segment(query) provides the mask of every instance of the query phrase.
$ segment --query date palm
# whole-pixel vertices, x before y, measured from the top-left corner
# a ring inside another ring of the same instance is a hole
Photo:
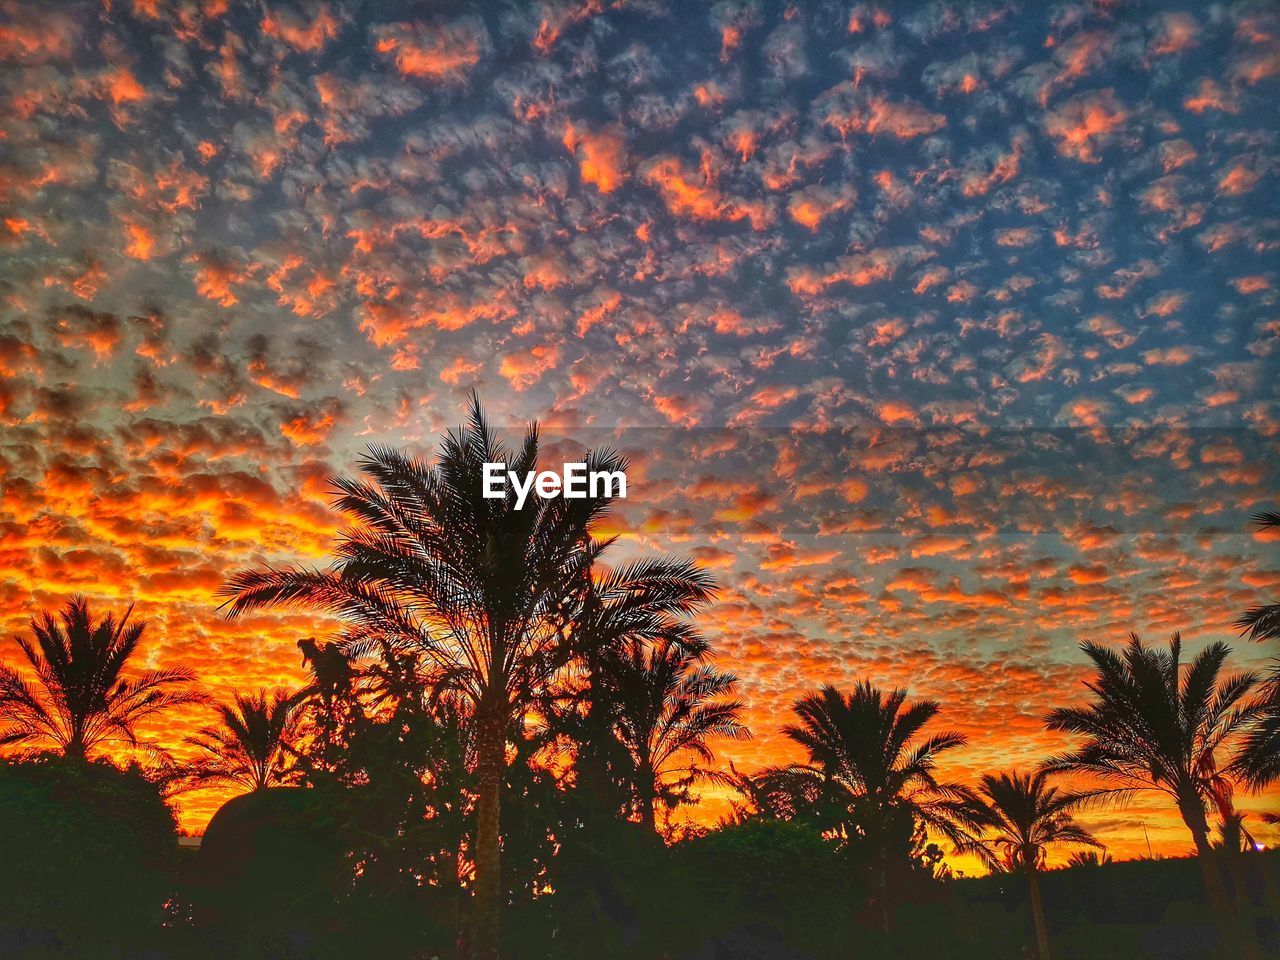
[[[888,871],[891,854],[899,849],[905,855],[920,824],[958,843],[967,839],[962,816],[972,795],[961,786],[939,781],[934,773],[939,755],[963,745],[967,738],[953,731],[923,736],[923,729],[938,715],[938,702],[920,699],[908,705],[906,691],[898,689],[885,693],[863,680],[846,695],[830,685],[798,699],[793,706],[799,722],[784,727],[785,735],[808,751],[808,763],[766,771],[758,778],[761,790],[768,792],[775,783],[795,798],[812,797],[825,813],[836,816],[835,831],[849,839],[861,838],[869,842],[876,870],[881,928],[888,933],[890,922]]]
[[[585,802],[582,814],[587,821],[598,815],[613,817],[628,803],[634,779],[633,757],[615,735],[617,703],[605,680],[606,659],[617,664],[619,654],[633,644],[660,643],[701,658],[708,648],[705,640],[692,625],[691,617],[714,598],[715,581],[694,563],[684,559],[657,558],[637,560],[593,577],[583,587],[581,606],[573,620],[569,638],[574,652],[573,677],[543,706],[552,735],[567,737],[572,742],[578,792]]]
[[[965,812],[974,838],[958,845],[958,851],[976,854],[991,869],[1023,873],[1027,879],[1039,960],[1050,960],[1050,949],[1038,875],[1045,865],[1048,847],[1059,845],[1073,845],[1100,848],[1101,844],[1073,818],[1071,811],[1088,796],[1060,791],[1050,784],[1045,772],[1021,773],[1015,772],[982,776],[975,797]]]
[[[1085,683],[1092,695],[1087,705],[1055,709],[1046,720],[1050,729],[1087,738],[1079,748],[1051,758],[1042,765],[1045,771],[1090,775],[1101,785],[1099,792],[1123,801],[1137,791],[1155,791],[1165,795],[1175,804],[1194,841],[1211,906],[1222,919],[1232,912],[1227,890],[1211,847],[1208,817],[1210,806],[1220,807],[1230,798],[1231,784],[1224,757],[1255,718],[1256,709],[1245,701],[1258,679],[1254,673],[1222,674],[1230,648],[1222,642],[1211,643],[1184,666],[1180,635],[1175,632],[1166,650],[1148,647],[1133,633],[1122,653],[1089,641],[1080,645],[1096,669],[1096,676]]]
[[[484,498],[484,463],[503,463],[521,475],[537,467],[539,443],[536,424],[513,452],[494,435],[473,396],[468,426],[444,437],[434,464],[385,447],[372,447],[360,464],[367,479],[338,479],[336,505],[351,521],[336,549],[336,558],[330,569],[268,569],[238,573],[228,582],[230,616],[265,606],[299,606],[335,614],[349,623],[350,653],[364,653],[364,647],[415,651],[441,687],[462,697],[474,730],[474,760],[477,785],[472,955],[486,960],[499,955],[502,906],[500,823],[507,736],[573,654],[568,638],[593,564],[608,544],[591,538],[591,526],[607,510],[607,499],[533,498],[518,510],[510,487],[505,498]],[[626,465],[610,450],[587,455],[588,470],[622,470]]]
[[[1243,741],[1240,751],[1232,766],[1233,771],[1243,779],[1251,789],[1259,790],[1280,779],[1280,660],[1273,661],[1270,674],[1264,682],[1256,720]],[[1280,639],[1280,602],[1252,607],[1234,624],[1254,640]],[[1280,512],[1263,512],[1254,516],[1254,521],[1263,528],[1280,528]]]
[[[52,748],[71,758],[88,758],[113,747],[153,754],[164,753],[156,743],[139,737],[138,724],[174,707],[205,702],[205,696],[187,688],[194,675],[184,668],[150,669],[128,677],[125,669],[136,652],[145,628],[145,621],[130,623],[131,606],[118,618],[110,614],[95,621],[85,597],[73,597],[56,616],[45,610],[30,622],[31,636],[15,639],[35,678],[30,681],[12,667],[0,665],[0,746],[18,746],[29,749]]]
[[[1262,790],[1280,779],[1280,663],[1274,661],[1270,673],[1262,683],[1260,696],[1253,706],[1256,716],[1240,742],[1239,749],[1231,765],[1231,772],[1237,776],[1252,790]]]
[[[1067,867],[1092,868],[1105,866],[1113,862],[1112,856],[1107,851],[1089,850],[1075,852],[1068,857]]]
[[[714,758],[708,742],[713,736],[741,740],[750,735],[739,719],[744,704],[731,696],[737,679],[704,662],[705,648],[668,637],[650,641],[635,637],[605,654],[599,676],[600,691],[607,704],[613,732],[629,759],[627,777],[640,820],[651,830],[657,831],[656,810],[659,801],[669,809],[689,800],[688,788],[707,773],[696,765],[698,760],[709,764]]]
[[[216,705],[220,725],[204,727],[186,741],[202,753],[187,770],[184,779],[188,787],[195,788],[212,785],[234,785],[253,791],[286,784],[290,779],[291,751],[298,732],[302,704],[300,697],[278,690],[271,694],[263,690],[253,693],[236,693],[232,702]]]
[[[1269,639],[1280,639],[1280,603],[1258,605],[1250,609],[1236,621],[1235,626],[1248,635],[1250,639],[1257,641]],[[1260,512],[1253,517],[1254,523],[1265,529],[1280,527],[1280,512]]]

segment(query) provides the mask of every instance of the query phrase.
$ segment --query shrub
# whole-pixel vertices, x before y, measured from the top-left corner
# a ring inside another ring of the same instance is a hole
[[[134,956],[159,933],[166,903],[172,895],[177,859],[177,824],[157,785],[135,767],[122,770],[105,761],[88,761],[49,756],[32,760],[0,762],[0,916],[0,955],[11,958]]]

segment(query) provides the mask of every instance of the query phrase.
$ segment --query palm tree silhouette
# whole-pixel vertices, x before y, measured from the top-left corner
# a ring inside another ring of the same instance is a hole
[[[1248,635],[1250,639],[1257,641],[1268,639],[1280,639],[1280,602],[1252,607],[1236,621],[1235,626]],[[1261,512],[1253,516],[1254,523],[1265,529],[1280,527],[1280,512]]]
[[[1112,856],[1104,850],[1086,850],[1072,853],[1067,859],[1067,866],[1090,868],[1108,865],[1113,862]]]
[[[521,475],[537,467],[539,431],[532,424],[518,450],[511,451],[493,435],[473,394],[468,425],[444,438],[434,465],[389,448],[373,446],[360,464],[368,480],[338,478],[336,506],[351,519],[330,570],[270,569],[237,573],[226,586],[230,616],[268,605],[295,605],[332,612],[352,623],[350,654],[411,649],[419,654],[440,688],[455,691],[466,703],[474,730],[474,757],[477,788],[472,952],[485,960],[499,955],[502,903],[500,812],[508,735],[573,654],[568,639],[592,565],[611,541],[593,540],[589,529],[609,506],[605,497],[532,499],[517,510],[513,491],[504,500],[483,497],[484,463],[501,463]],[[608,450],[587,455],[587,471],[622,471],[626,462]]]
[[[119,619],[110,614],[95,622],[86,599],[78,596],[69,600],[57,617],[45,610],[30,622],[32,638],[15,638],[35,677],[31,683],[12,667],[0,666],[0,746],[51,747],[70,758],[88,758],[113,744],[158,756],[164,753],[156,742],[140,738],[136,727],[141,721],[175,707],[206,702],[206,695],[185,688],[193,679],[192,671],[182,668],[148,670],[131,679],[123,674],[141,639],[146,622],[130,623],[131,605]]]
[[[630,643],[665,643],[703,655],[708,645],[689,619],[715,597],[715,582],[706,571],[687,559],[656,558],[638,560],[587,578],[582,587],[581,604],[571,624],[570,642],[575,655],[565,680],[543,706],[551,737],[565,736],[571,743],[584,822],[594,822],[595,816],[614,817],[629,804],[634,782],[632,758],[615,734],[616,706],[603,681],[604,660],[615,658]]]
[[[1253,706],[1257,716],[1243,737],[1236,756],[1231,763],[1231,772],[1240,778],[1251,791],[1261,790],[1280,779],[1280,666],[1274,663],[1262,686],[1263,692]]]
[[[1101,844],[1072,818],[1071,811],[1089,796],[1062,792],[1050,784],[1044,771],[1024,774],[1016,772],[983,775],[975,796],[966,813],[974,838],[958,845],[958,851],[977,854],[991,869],[1023,872],[1027,879],[1039,960],[1052,960],[1038,874],[1044,867],[1048,847],[1061,843],[1101,848]]]
[[[202,751],[202,755],[188,767],[183,778],[191,789],[217,784],[231,784],[253,791],[283,785],[290,781],[290,763],[299,724],[302,703],[300,697],[278,690],[269,696],[265,689],[249,694],[235,693],[233,702],[216,705],[221,725],[204,727],[195,735],[187,738],[187,742]]]
[[[967,738],[956,732],[937,733],[920,740],[921,731],[938,714],[939,703],[926,699],[906,705],[907,692],[897,688],[886,695],[867,681],[859,681],[847,696],[830,685],[798,699],[793,706],[800,722],[783,727],[785,735],[808,751],[809,763],[763,771],[757,779],[764,794],[777,789],[791,797],[787,805],[800,809],[816,807],[837,818],[833,828],[845,838],[863,837],[870,843],[876,870],[877,898],[881,929],[887,933],[890,926],[889,860],[896,847],[906,853],[920,823],[958,844],[968,838],[963,819],[972,795],[962,786],[938,781],[934,771],[940,754],[963,745]]]
[[[1248,732],[1232,765],[1233,771],[1253,790],[1260,790],[1280,779],[1280,660],[1273,660],[1270,672],[1264,682],[1262,695],[1258,704],[1259,712],[1255,722]],[[1252,640],[1280,639],[1280,602],[1253,607],[1236,621],[1235,626],[1246,632]],[[1264,512],[1254,516],[1255,522],[1265,528],[1280,527],[1280,513]]]
[[[736,686],[737,678],[704,662],[705,646],[692,646],[686,641],[665,637],[652,642],[633,637],[618,649],[606,651],[599,676],[600,691],[612,719],[612,729],[629,758],[628,778],[642,824],[657,832],[656,807],[659,800],[669,809],[689,800],[688,787],[708,773],[693,763],[678,763],[683,756],[709,763],[714,759],[707,741],[714,736],[745,740],[750,734],[740,721],[742,701],[727,698]]]
[[[1230,648],[1223,642],[1210,643],[1184,667],[1181,660],[1181,636],[1175,632],[1166,651],[1148,647],[1133,633],[1122,654],[1090,641],[1080,645],[1098,671],[1094,679],[1086,683],[1093,696],[1088,705],[1055,709],[1047,719],[1049,729],[1084,736],[1087,740],[1078,749],[1047,759],[1042,770],[1089,774],[1102,784],[1098,794],[1109,794],[1122,801],[1138,791],[1159,791],[1173,800],[1193,838],[1211,906],[1223,924],[1233,912],[1219,866],[1212,853],[1207,812],[1209,804],[1222,808],[1229,803],[1232,784],[1219,755],[1229,750],[1254,719],[1257,709],[1244,701],[1259,679],[1254,673],[1221,675]],[[1234,936],[1228,923],[1224,934]]]

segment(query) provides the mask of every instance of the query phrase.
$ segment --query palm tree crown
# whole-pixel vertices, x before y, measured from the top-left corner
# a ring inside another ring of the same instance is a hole
[[[924,727],[937,716],[939,704],[932,700],[919,700],[907,706],[905,690],[897,689],[885,694],[867,681],[859,681],[847,696],[829,685],[796,701],[794,708],[800,722],[784,727],[784,734],[809,751],[809,765],[776,772],[786,776],[819,777],[843,796],[845,828],[854,833],[882,837],[893,823],[909,836],[914,819],[954,840],[964,838],[956,817],[969,797],[961,786],[939,782],[934,773],[939,755],[964,744],[967,738],[957,732],[941,732],[918,740]]]
[[[1121,654],[1090,641],[1080,646],[1098,670],[1096,678],[1085,684],[1094,696],[1088,705],[1055,709],[1046,720],[1049,729],[1085,736],[1087,741],[1076,750],[1050,758],[1043,766],[1046,771],[1086,773],[1097,778],[1108,792],[1123,794],[1141,790],[1159,790],[1175,800],[1194,834],[1205,815],[1205,804],[1229,799],[1231,784],[1219,757],[1251,723],[1255,711],[1243,702],[1259,678],[1252,672],[1221,676],[1230,649],[1223,642],[1210,643],[1183,668],[1181,638],[1175,632],[1166,651],[1145,646],[1135,633]]]
[[[1280,660],[1273,660],[1258,703],[1258,715],[1254,724],[1247,734],[1237,757],[1233,762],[1233,769],[1253,790],[1260,790],[1280,779]],[[1280,603],[1254,606],[1236,621],[1235,626],[1245,632],[1252,640],[1280,639]],[[1265,528],[1280,528],[1280,512],[1265,512],[1254,515],[1254,522]]]
[[[993,870],[1038,869],[1044,868],[1048,847],[1059,844],[1101,847],[1100,843],[1083,827],[1076,822],[1070,811],[1087,799],[1087,795],[1064,792],[1049,784],[1046,772],[1021,773],[1016,772],[982,776],[973,804],[969,809],[970,824],[977,834],[973,840],[960,845],[961,851],[975,853]]]
[[[613,724],[614,734],[629,756],[631,788],[643,822],[652,828],[656,826],[655,801],[662,800],[669,808],[688,800],[688,788],[702,773],[695,761],[710,763],[714,759],[707,740],[716,736],[742,740],[750,735],[740,721],[742,701],[729,698],[738,680],[702,661],[706,649],[665,637],[654,642],[633,638],[605,655],[599,681]],[[679,764],[680,757],[687,757],[694,762]]]
[[[1250,639],[1257,641],[1269,639],[1280,639],[1280,602],[1268,604],[1261,604],[1251,608],[1236,621],[1235,626],[1248,635]],[[1280,512],[1260,512],[1253,517],[1254,522],[1264,529],[1280,527]]]
[[[15,745],[30,748],[52,747],[69,757],[89,757],[109,745],[123,745],[126,749],[160,753],[158,744],[138,737],[137,725],[146,718],[174,707],[206,701],[205,695],[184,688],[193,678],[191,671],[180,668],[149,670],[131,679],[124,676],[125,668],[137,649],[146,623],[129,623],[132,606],[119,618],[109,614],[95,622],[85,597],[73,597],[56,617],[46,610],[30,622],[32,637],[14,638],[34,675],[34,682],[27,681],[14,667],[0,666],[0,746]]]
[[[483,465],[498,461],[520,475],[537,467],[538,432],[531,426],[519,450],[512,453],[493,434],[477,404],[473,404],[469,428],[446,436],[435,465],[390,448],[373,446],[360,463],[369,480],[335,478],[336,507],[352,520],[337,548],[334,564],[327,570],[292,568],[245,571],[232,576],[226,588],[230,616],[274,604],[331,611],[354,625],[346,646],[353,655],[374,652],[382,644],[419,653],[439,682],[464,694],[471,703],[510,710],[527,703],[563,663],[568,653],[561,641],[571,619],[574,600],[591,564],[608,544],[590,539],[587,527],[608,507],[604,499],[533,498],[517,511],[513,492],[503,500],[483,497]],[[588,457],[590,470],[617,470],[625,464],[608,451]]]
[[[205,727],[187,741],[202,752],[202,756],[190,766],[186,779],[193,788],[214,784],[234,784],[254,791],[287,783],[292,749],[300,718],[301,698],[278,690],[269,696],[263,689],[255,693],[235,693],[233,702],[216,705],[221,725]]]

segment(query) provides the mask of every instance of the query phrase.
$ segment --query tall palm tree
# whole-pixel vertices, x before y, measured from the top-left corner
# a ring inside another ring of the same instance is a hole
[[[594,540],[590,529],[609,507],[607,497],[531,499],[519,510],[510,487],[505,498],[485,498],[484,465],[497,462],[521,476],[537,468],[539,443],[537,425],[531,425],[520,447],[512,452],[494,435],[473,395],[468,426],[445,436],[434,464],[385,447],[372,447],[360,464],[368,480],[338,479],[336,506],[350,518],[329,570],[287,568],[240,572],[227,583],[231,616],[269,605],[300,606],[336,614],[350,624],[348,649],[354,655],[381,650],[415,650],[440,687],[461,696],[474,730],[473,751],[477,789],[472,944],[473,957],[488,959],[499,956],[502,906],[500,819],[508,736],[574,654],[571,636],[593,565],[611,541]],[[608,450],[587,455],[587,471],[618,471],[626,462]]]
[[[705,773],[695,761],[712,762],[713,755],[707,741],[715,736],[743,740],[750,734],[739,718],[744,705],[737,699],[728,699],[738,680],[704,662],[704,650],[665,636],[653,642],[631,637],[621,648],[607,652],[599,678],[601,692],[609,706],[613,733],[629,757],[628,777],[641,822],[656,833],[656,807],[660,800],[669,809],[689,799],[688,787]]]
[[[32,683],[13,667],[0,665],[0,746],[18,746],[34,749],[51,747],[71,758],[87,758],[113,745],[154,754],[163,753],[157,743],[139,737],[137,726],[141,721],[172,708],[206,701],[204,695],[186,688],[194,676],[185,668],[147,670],[129,679],[124,671],[137,649],[146,622],[129,623],[132,605],[118,619],[111,613],[95,622],[86,599],[78,596],[69,600],[57,617],[45,610],[30,622],[32,637],[14,638],[35,677]]]
[[[1085,683],[1093,696],[1087,705],[1054,709],[1047,719],[1049,729],[1086,737],[1085,743],[1075,750],[1050,758],[1041,766],[1045,771],[1089,774],[1101,784],[1101,791],[1122,800],[1139,791],[1158,791],[1173,800],[1194,841],[1211,906],[1223,918],[1232,912],[1227,890],[1211,847],[1208,818],[1209,806],[1221,807],[1229,799],[1232,785],[1222,754],[1230,750],[1252,721],[1257,710],[1244,701],[1259,679],[1254,673],[1221,675],[1230,647],[1220,642],[1209,644],[1184,667],[1180,635],[1175,632],[1167,650],[1148,647],[1133,633],[1122,654],[1090,641],[1080,645],[1098,671],[1094,679]]]
[[[217,784],[231,784],[253,791],[286,784],[290,779],[291,752],[298,732],[302,703],[300,697],[278,690],[270,695],[263,689],[254,693],[235,693],[233,702],[216,705],[221,724],[202,728],[196,735],[187,738],[187,742],[201,751],[201,756],[189,766],[184,778],[188,786],[194,788]]]
[[[1061,844],[1101,848],[1101,844],[1073,818],[1071,811],[1088,796],[1063,792],[1050,785],[1044,771],[1026,774],[1016,772],[984,775],[966,814],[975,838],[959,845],[958,851],[975,853],[992,869],[1023,872],[1027,879],[1039,960],[1052,960],[1038,874],[1044,868],[1048,847]]]
[[[761,791],[769,793],[775,785],[800,803],[811,802],[835,816],[834,830],[848,839],[864,838],[870,845],[875,866],[881,928],[888,933],[890,922],[888,869],[891,855],[896,849],[906,855],[919,824],[932,829],[959,844],[967,838],[962,820],[972,795],[961,786],[939,781],[935,775],[938,756],[967,742],[964,736],[955,732],[936,733],[920,739],[924,727],[935,718],[940,708],[936,701],[919,700],[907,706],[907,692],[898,688],[886,694],[867,681],[859,681],[847,696],[830,685],[798,699],[793,706],[799,722],[784,727],[785,735],[808,751],[808,763],[764,771],[759,778]]]
[[[1250,609],[1236,621],[1235,626],[1248,635],[1250,639],[1257,641],[1268,639],[1280,639],[1280,603],[1274,602],[1270,604],[1258,605]],[[1261,512],[1253,516],[1254,523],[1265,529],[1280,527],[1280,512]]]

